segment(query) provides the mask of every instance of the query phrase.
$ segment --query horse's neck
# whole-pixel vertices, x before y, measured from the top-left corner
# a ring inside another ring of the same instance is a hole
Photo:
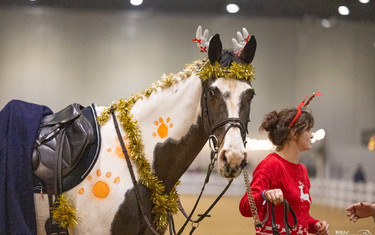
[[[207,140],[207,136],[203,130],[200,116],[201,114],[201,105],[200,107],[202,89],[201,80],[196,77],[191,77],[172,86],[172,87],[157,91],[147,98],[139,100],[134,106],[131,112],[138,123],[142,136],[145,156],[152,166],[153,171],[164,184],[168,193],[171,189],[186,170],[203,147]]]

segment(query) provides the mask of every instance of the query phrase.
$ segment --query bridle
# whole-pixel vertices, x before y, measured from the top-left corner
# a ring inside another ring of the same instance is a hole
[[[209,146],[211,150],[210,157],[211,160],[209,164],[206,177],[200,193],[198,197],[192,210],[189,215],[186,214],[184,209],[179,201],[180,210],[185,217],[186,221],[177,233],[175,232],[173,218],[174,217],[170,216],[171,223],[169,229],[171,234],[181,234],[185,228],[188,222],[192,222],[192,228],[189,234],[192,234],[199,225],[202,220],[207,217],[210,217],[209,213],[229,188],[234,179],[229,180],[227,185],[207,210],[202,214],[198,214],[198,220],[192,220],[191,218],[195,211],[197,207],[203,193],[206,185],[209,181],[209,178],[216,162],[219,149],[219,145],[220,146],[230,128],[234,127],[238,127],[241,132],[241,136],[245,147],[246,143],[247,124],[249,120],[245,122],[239,118],[230,117],[218,121],[214,123],[211,120],[208,108],[207,99],[206,93],[208,88],[208,84],[204,82],[203,87],[201,103],[202,116],[202,123],[204,127],[206,121],[209,126],[203,129],[209,130]],[[218,128],[226,125],[227,125],[222,138],[220,142],[214,132]],[[242,170],[246,165],[246,161],[245,160],[241,165]]]
[[[239,128],[241,132],[241,136],[245,147],[246,145],[246,135],[248,132],[247,125],[249,121],[249,119],[248,119],[244,122],[242,119],[234,117],[228,117],[218,121],[215,123],[212,122],[212,118],[210,117],[210,113],[208,109],[207,98],[206,91],[207,93],[208,85],[206,81],[203,85],[203,89],[201,102],[201,106],[202,118],[203,125],[204,127],[206,122],[208,126],[203,129],[207,130],[209,132],[208,134],[210,141],[212,141],[214,145],[214,147],[216,147],[220,146],[230,128],[234,127],[238,127]],[[219,142],[217,137],[214,133],[217,128],[224,126],[227,124],[229,124],[226,128],[224,132],[223,136],[220,142]]]
[[[199,219],[195,220],[190,219],[194,213],[196,209],[207,184],[215,164],[220,146],[230,128],[234,127],[238,127],[241,132],[241,136],[245,147],[246,143],[247,124],[249,120],[244,121],[239,118],[229,117],[230,118],[225,118],[214,123],[210,117],[210,113],[208,109],[207,98],[206,94],[207,92],[208,86],[207,82],[203,83],[203,88],[201,101],[202,123],[206,132],[208,129],[209,141],[209,146],[211,150],[210,157],[210,162],[208,166],[207,174],[199,195],[192,210],[188,216],[179,200],[179,208],[181,212],[186,218],[185,222],[177,233],[175,232],[173,218],[170,214],[170,219],[171,221],[169,229],[171,235],[176,234],[178,235],[182,233],[188,223],[191,222],[192,228],[189,234],[193,234],[193,233],[199,225],[202,220],[207,217],[210,217],[209,213],[225,193],[229,188],[234,179],[229,180],[226,186],[216,199],[206,211],[206,212],[202,214],[198,214]],[[221,127],[227,125],[223,135],[221,141],[219,141],[217,136],[214,133],[217,128]],[[241,165],[242,170],[246,165],[246,161],[245,160]],[[204,126],[206,122],[209,126]]]

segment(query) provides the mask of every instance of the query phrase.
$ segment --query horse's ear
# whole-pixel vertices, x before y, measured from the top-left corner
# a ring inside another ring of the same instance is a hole
[[[250,40],[245,46],[242,53],[241,52],[240,59],[242,59],[246,64],[250,64],[253,60],[255,55],[257,45],[256,40],[254,36],[252,36]]]
[[[219,34],[217,34],[213,36],[210,41],[208,51],[208,57],[211,63],[215,63],[216,61],[220,61],[220,60],[222,53],[222,45]]]

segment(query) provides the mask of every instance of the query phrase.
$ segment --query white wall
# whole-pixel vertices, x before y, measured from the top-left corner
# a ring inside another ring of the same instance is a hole
[[[57,111],[74,102],[86,105],[94,102],[100,105],[108,105],[113,101],[146,88],[154,81],[159,79],[163,73],[179,72],[185,64],[204,57],[192,41],[198,24],[210,30],[210,36],[220,32],[224,48],[231,48],[231,38],[243,27],[256,36],[258,43],[257,53],[253,63],[256,70],[256,79],[253,83],[257,94],[252,105],[250,132],[252,138],[266,138],[266,135],[258,133],[258,128],[264,114],[272,110],[287,107],[297,106],[305,96],[317,90],[324,95],[314,100],[310,106],[316,119],[316,129],[325,128],[330,162],[353,161],[353,156],[336,156],[341,147],[365,150],[360,144],[361,131],[365,128],[375,128],[375,23],[368,23],[340,21],[331,29],[322,28],[318,19],[309,19],[249,18],[224,15],[162,15],[150,12],[61,10],[35,7],[37,8],[0,8],[0,110],[10,99],[19,99],[46,105]],[[373,152],[368,163],[375,166],[375,153]],[[375,181],[375,173],[369,172],[373,181]]]

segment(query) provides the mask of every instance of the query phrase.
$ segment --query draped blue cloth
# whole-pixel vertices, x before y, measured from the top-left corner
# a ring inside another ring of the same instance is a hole
[[[27,235],[31,234],[36,235],[36,223],[33,193],[33,176],[31,160],[34,142],[37,137],[39,126],[44,115],[53,113],[48,107],[17,100],[11,100],[0,112],[0,235]]]

